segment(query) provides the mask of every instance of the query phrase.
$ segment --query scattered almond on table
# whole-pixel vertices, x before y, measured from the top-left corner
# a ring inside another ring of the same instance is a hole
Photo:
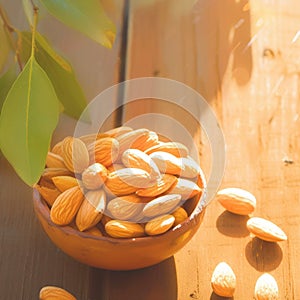
[[[48,154],[45,171],[36,187],[50,208],[50,217],[53,223],[60,226],[71,225],[80,231],[84,231],[95,236],[108,236],[116,238],[133,238],[145,236],[162,234],[181,223],[189,217],[189,213],[185,208],[185,202],[195,198],[200,199],[203,190],[202,179],[203,174],[201,168],[193,158],[189,156],[189,150],[183,143],[161,140],[158,134],[145,128],[135,129],[126,126],[122,126],[102,133],[86,135],[78,138],[69,136],[55,145]]]
[[[65,290],[59,287],[53,286],[45,286],[40,290],[39,297],[40,300],[76,300],[76,299],[72,294]]]
[[[279,298],[279,294],[277,282],[273,276],[267,273],[263,273],[257,280],[255,287],[254,295],[256,300],[278,300]]]

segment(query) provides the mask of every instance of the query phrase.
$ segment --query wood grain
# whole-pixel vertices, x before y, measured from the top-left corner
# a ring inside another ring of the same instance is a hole
[[[36,299],[40,287],[46,284],[56,284],[69,290],[81,300],[152,299],[180,300],[193,299],[214,300],[222,299],[213,293],[210,284],[210,278],[214,268],[221,261],[226,261],[233,269],[238,279],[234,300],[252,299],[256,280],[264,272],[270,272],[278,282],[281,299],[300,300],[300,280],[298,273],[300,266],[300,191],[300,132],[299,72],[300,64],[300,3],[296,0],[247,0],[176,1],[166,0],[140,1],[130,1],[129,27],[126,59],[126,75],[127,79],[148,76],[159,76],[180,81],[195,89],[204,96],[218,117],[226,140],[227,163],[221,187],[240,187],[251,191],[257,198],[258,205],[253,215],[270,219],[284,230],[288,236],[288,242],[270,243],[251,237],[245,227],[248,216],[236,216],[227,212],[213,200],[207,209],[205,219],[198,232],[187,246],[170,259],[150,268],[127,272],[118,272],[89,268],[74,261],[59,251],[48,239],[42,231],[34,215],[31,200],[31,190],[20,181],[6,161],[1,157],[0,226],[0,290],[5,299]],[[126,107],[124,117],[125,122],[140,113],[146,113],[154,109],[164,112],[165,108],[156,103],[141,105],[136,112]],[[201,138],[201,157],[204,170],[209,170],[209,164],[205,160],[209,150],[208,142],[202,133],[197,132]],[[62,121],[56,137],[60,138],[73,128]],[[119,58],[111,55],[105,67],[119,66]],[[103,86],[112,84],[117,78],[111,73]],[[92,81],[89,89],[102,79],[99,72],[99,78]],[[75,52],[73,60],[78,60],[78,70],[80,70],[80,59]]]

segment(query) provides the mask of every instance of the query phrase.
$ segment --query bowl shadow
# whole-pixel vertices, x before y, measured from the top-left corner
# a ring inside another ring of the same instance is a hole
[[[277,243],[264,241],[256,237],[254,237],[246,246],[245,250],[245,254],[246,258],[251,266],[252,266],[257,270],[261,272],[266,272],[271,271],[277,268],[280,264],[282,260],[283,256],[282,250]]]
[[[217,218],[216,225],[216,226],[219,232],[227,236],[239,238],[237,237],[244,237],[249,235],[249,232],[246,226],[246,223],[249,218],[249,216],[244,216],[231,213],[227,211],[225,211]]]
[[[89,300],[105,299],[116,300],[123,299],[138,300],[142,299],[147,300],[153,299],[160,300],[177,300],[177,278],[174,257],[172,256],[164,261],[153,266],[137,270],[127,271],[112,271],[94,268],[90,268],[89,285]]]
[[[220,296],[213,292],[212,293],[210,297],[210,300],[227,300],[225,299],[230,300],[234,300],[234,297],[224,297]]]

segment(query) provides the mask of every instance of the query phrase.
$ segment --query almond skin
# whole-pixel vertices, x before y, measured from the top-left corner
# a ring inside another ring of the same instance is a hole
[[[76,299],[72,294],[65,290],[61,288],[53,286],[45,286],[40,290],[39,297],[40,300],[76,300]]]
[[[249,231],[256,236],[261,239],[266,241],[273,242],[283,241],[287,240],[287,236],[286,235],[281,228],[280,228],[275,224],[268,220],[261,218],[257,217],[253,217],[248,220],[246,225]]]
[[[90,228],[95,226],[101,219],[106,206],[106,195],[104,191],[102,190],[94,190],[96,191],[91,191],[87,192],[83,201],[80,207],[76,216],[76,225],[80,231],[84,231]]]
[[[186,210],[182,207],[178,207],[175,211],[172,212],[172,214],[175,218],[175,220],[173,226],[175,226],[183,222],[184,221],[188,218],[188,214]]]
[[[148,235],[157,235],[162,234],[166,232],[173,226],[175,219],[176,218],[172,215],[166,214],[167,215],[162,215],[155,218],[146,223],[145,227],[145,231],[147,234]]]
[[[156,145],[152,147],[147,149],[145,152],[146,154],[150,154],[156,152],[161,151],[169,153],[177,157],[187,157],[187,156],[189,153],[189,151],[187,147],[181,143],[177,142],[163,142],[161,143]]]
[[[67,225],[72,222],[80,207],[84,198],[84,196],[79,186],[78,186],[71,188],[60,194],[55,201],[50,211],[50,217],[53,223],[57,224],[58,225]]]
[[[264,273],[258,278],[255,286],[255,290],[254,294],[256,300],[275,300],[279,299],[279,295],[278,286],[276,281],[273,276],[267,273]]]
[[[232,269],[227,263],[223,262],[220,262],[216,267],[212,274],[211,283],[214,293],[220,296],[225,297],[232,297],[234,293],[236,286],[236,277]]]
[[[89,156],[88,151],[85,144],[78,138],[70,137],[66,137],[63,141],[62,147],[63,149],[63,159],[66,166],[69,170],[76,173],[80,173],[89,166]]]
[[[239,188],[226,188],[219,191],[216,196],[217,201],[227,210],[235,214],[243,215],[247,215],[252,213],[255,210],[256,206],[256,199],[254,195],[247,191]]]
[[[116,220],[110,220],[112,221],[108,221],[105,225],[105,229],[106,233],[112,237],[119,238],[130,238],[139,237],[144,235],[144,228],[139,224],[126,221]]]
[[[58,189],[54,188],[50,188],[45,186],[37,185],[35,185],[35,187],[43,198],[47,203],[50,207],[52,206],[57,198],[61,193]]]
[[[54,184],[60,192],[63,192],[73,187],[78,186],[78,182],[76,178],[71,176],[56,176],[52,178],[52,180]]]
[[[49,168],[66,168],[63,158],[59,155],[51,152],[48,152],[46,159],[46,166]]]

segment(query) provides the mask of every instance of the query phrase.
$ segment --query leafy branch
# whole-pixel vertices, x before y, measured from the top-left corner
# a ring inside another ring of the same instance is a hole
[[[0,108],[2,106],[0,118],[0,148],[4,155],[24,182],[32,186],[39,178],[44,168],[46,157],[54,129],[56,128],[61,106],[66,114],[76,118],[80,116],[86,105],[86,99],[73,70],[72,66],[54,50],[45,37],[37,31],[39,7],[31,0],[23,0],[24,11],[30,23],[31,31],[20,31],[11,25],[3,8],[0,5],[0,43],[5,51],[0,51],[0,70],[4,64],[9,52],[13,50],[15,58],[20,70],[18,75],[14,63],[0,79]],[[67,0],[63,1],[53,0],[39,0],[50,13],[69,26],[81,32],[106,47],[111,48],[115,35],[115,27],[106,15],[98,0],[83,1],[79,0]]]

